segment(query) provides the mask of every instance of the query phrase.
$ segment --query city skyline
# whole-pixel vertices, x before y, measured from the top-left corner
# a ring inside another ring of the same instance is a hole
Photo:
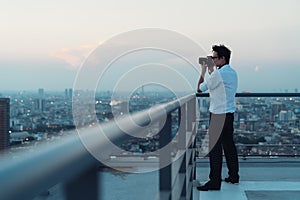
[[[72,111],[72,99],[70,95],[74,91],[67,89],[63,92],[50,94],[40,88],[37,92],[24,95],[15,92],[10,99],[11,103],[10,108],[10,143],[12,146],[17,145],[24,145],[37,142],[40,143],[48,137],[57,138],[65,134],[74,133],[73,130],[77,127],[93,125],[98,122],[107,122],[125,114],[127,107],[131,113],[145,110],[152,106],[169,102],[174,99],[174,95],[166,92],[160,94],[141,90],[126,100],[120,101],[116,99],[112,99],[110,93],[106,92],[97,95],[96,99],[92,102],[85,102],[80,104],[75,111],[75,115]],[[261,155],[266,155],[272,152],[272,155],[294,153],[298,155],[296,147],[300,138],[299,123],[300,110],[299,107],[299,97],[255,97],[248,93],[249,97],[236,97],[237,105],[235,116],[234,128],[237,135],[238,146],[241,154],[247,153],[258,153]],[[202,97],[198,99],[200,125],[198,131],[203,141],[201,151],[206,151],[207,140],[202,137],[207,134],[209,123],[209,97]],[[131,148],[132,141],[125,144],[127,150],[141,152],[137,145]],[[152,137],[157,127],[154,125],[149,131],[148,137]],[[178,129],[178,121],[174,120],[173,132],[176,133],[176,126]],[[140,141],[142,146],[146,144],[143,138]],[[72,119],[76,116],[77,124]],[[89,93],[83,92],[82,94],[85,96]],[[292,150],[288,147],[294,146]],[[176,118],[177,114],[172,116]]]
[[[203,47],[206,53],[210,53],[211,45],[222,43],[229,46],[233,51],[231,66],[237,70],[239,77],[238,93],[248,90],[252,92],[292,92],[299,88],[298,73],[300,73],[299,62],[299,53],[300,15],[297,9],[300,3],[294,0],[282,1],[257,1],[245,2],[234,0],[224,2],[220,1],[192,1],[188,3],[179,1],[155,1],[149,2],[131,1],[121,2],[113,1],[99,2],[94,0],[83,2],[75,1],[70,7],[70,2],[52,1],[37,2],[33,1],[15,1],[4,3],[0,9],[3,16],[0,21],[3,25],[1,29],[0,66],[0,91],[19,91],[28,90],[35,91],[39,88],[45,88],[45,90],[57,91],[72,88],[81,64],[91,51],[104,42],[116,35],[132,30],[153,27],[175,31],[188,37]],[[190,84],[196,88],[198,74],[189,71],[186,76],[190,80]],[[109,82],[105,87],[110,91]],[[204,56],[202,52],[198,56]]]

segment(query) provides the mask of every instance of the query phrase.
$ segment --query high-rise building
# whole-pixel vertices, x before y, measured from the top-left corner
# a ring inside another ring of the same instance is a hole
[[[39,88],[38,91],[39,97],[40,99],[44,99],[44,89],[43,88]]]
[[[43,88],[39,88],[38,91],[39,95],[39,99],[44,99],[44,89]]]
[[[34,109],[35,111],[44,112],[45,110],[45,103],[46,103],[45,99],[34,99]]]
[[[68,99],[72,99],[73,91],[73,89],[71,88],[67,89],[65,89],[65,98]]]
[[[65,99],[68,99],[68,89],[65,89]]]
[[[71,88],[69,88],[69,99],[72,99],[73,93],[73,89]]]
[[[0,151],[2,151],[8,148],[9,146],[9,131],[10,113],[10,99],[8,98],[0,98]]]
[[[284,109],[284,107],[282,103],[280,102],[274,102],[272,103],[271,104],[270,120],[272,121],[275,120],[276,117],[275,116],[279,114],[280,111]]]
[[[35,109],[41,112],[44,112],[45,110],[45,101],[44,90],[43,88],[39,88],[38,91],[38,99],[35,100]]]

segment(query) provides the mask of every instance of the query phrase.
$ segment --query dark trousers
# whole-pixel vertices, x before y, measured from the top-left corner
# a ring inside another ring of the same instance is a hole
[[[228,171],[229,176],[234,178],[238,177],[239,166],[238,165],[238,159],[236,147],[234,143],[233,136],[234,128],[233,130],[234,113],[218,114],[214,114],[210,113],[209,140],[209,144],[210,150],[209,154],[210,162],[210,172],[209,177],[212,182],[216,184],[221,184],[222,160],[222,149],[224,150]]]

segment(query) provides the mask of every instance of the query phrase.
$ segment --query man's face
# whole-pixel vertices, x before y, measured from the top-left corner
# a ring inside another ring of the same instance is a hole
[[[225,61],[225,57],[221,57],[221,58],[218,57],[218,53],[214,51],[213,51],[212,55],[212,59],[216,67],[220,67],[223,66],[226,62]]]

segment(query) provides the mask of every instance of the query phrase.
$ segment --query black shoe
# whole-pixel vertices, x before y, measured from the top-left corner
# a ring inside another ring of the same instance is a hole
[[[224,181],[228,183],[234,184],[238,184],[239,182],[239,177],[235,178],[234,178],[230,176],[224,179]]]
[[[214,184],[210,181],[208,181],[205,185],[199,186],[196,188],[201,191],[216,190],[220,190],[221,186],[221,184]]]

